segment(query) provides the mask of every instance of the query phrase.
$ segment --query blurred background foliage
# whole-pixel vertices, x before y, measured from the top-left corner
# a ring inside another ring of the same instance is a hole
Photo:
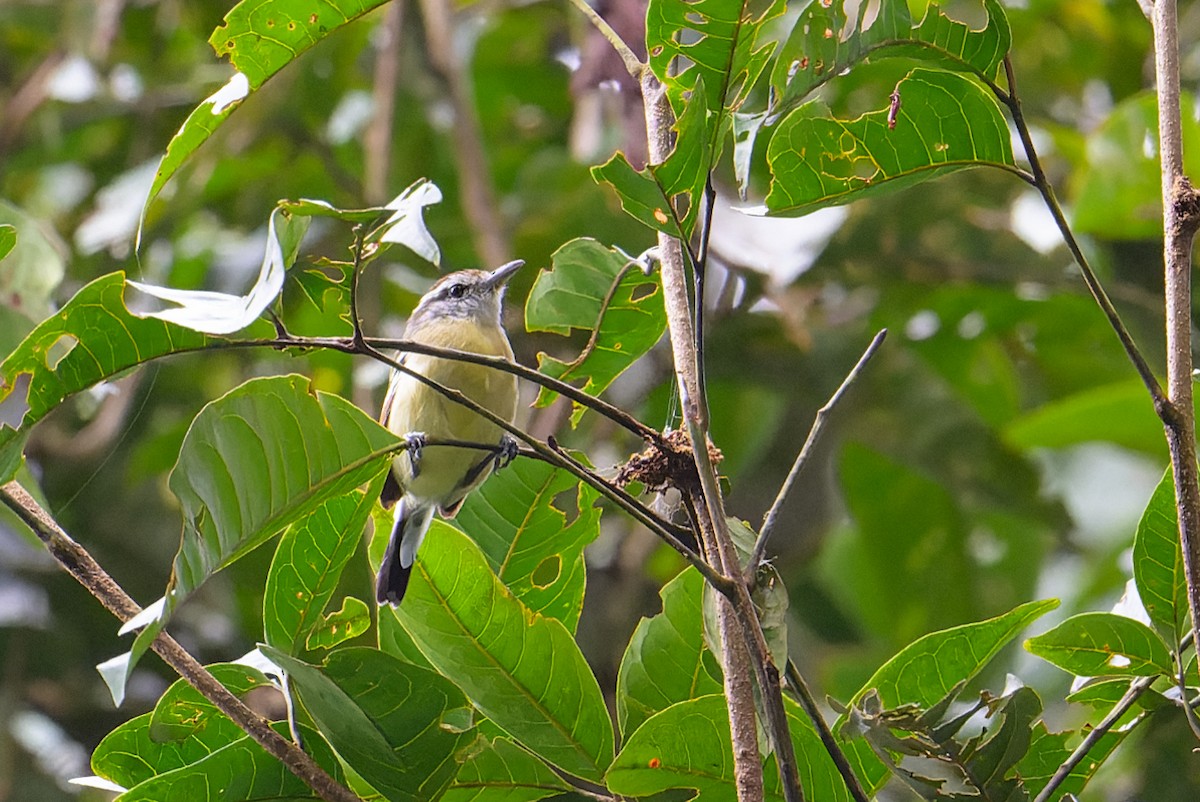
[[[975,171],[796,220],[770,220],[742,214],[728,169],[718,177],[707,351],[714,437],[724,452],[732,513],[758,525],[821,406],[879,327],[891,330],[886,346],[843,406],[790,500],[772,545],[791,592],[792,655],[819,691],[846,699],[886,657],[924,632],[997,614],[1031,598],[1062,597],[1058,616],[1111,606],[1123,592],[1134,524],[1166,464],[1162,433],[1144,393],[1032,190],[1003,173]],[[0,5],[0,222],[22,221],[19,248],[0,265],[0,349],[11,345],[88,280],[116,269],[161,285],[243,292],[258,271],[268,214],[278,198],[321,198],[346,209],[385,201],[422,175],[441,186],[446,199],[427,213],[449,271],[519,257],[540,268],[567,239],[586,235],[636,254],[652,240],[586,172],[618,148],[645,160],[640,102],[608,47],[566,3],[399,0],[341,30],[256,92],[192,158],[148,213],[141,251],[132,251],[137,218],[158,158],[185,115],[231,75],[206,42],[232,4],[213,0],[8,0]],[[1126,322],[1157,370],[1163,363],[1157,155],[1154,151],[1151,32],[1134,0],[1008,2],[1019,91],[1051,177]],[[164,481],[190,420],[203,405],[250,376],[296,370],[374,410],[384,373],[339,355],[242,353],[174,358],[74,400],[35,430],[28,463],[56,517],[144,604],[160,595],[179,536],[178,513]],[[137,671],[125,709],[114,711],[93,665],[121,650],[114,621],[4,517],[0,524],[0,800],[54,800],[78,794],[64,779],[85,774],[90,748],[117,723],[148,708],[170,679],[152,660]],[[589,588],[578,638],[610,694],[622,645],[680,562],[618,514],[606,513],[602,538],[589,551]],[[172,632],[204,661],[237,658],[261,638],[262,579],[271,554],[265,548],[210,582],[176,617]],[[1098,776],[1089,799],[1184,799],[1200,782],[1179,715],[1151,719]],[[428,266],[397,257],[366,277],[368,330],[395,335],[433,276]],[[657,427],[674,421],[668,354],[663,343],[609,390],[609,397]],[[529,428],[587,451],[601,468],[621,463],[637,445],[590,416],[571,432],[566,405],[529,411]],[[841,115],[881,108],[907,64],[885,61],[828,83],[821,96]],[[531,269],[513,283],[510,326],[519,361],[533,365],[540,350],[570,360],[583,342],[520,333],[519,310],[535,274]],[[1011,648],[985,680],[997,690],[1007,669],[1060,700],[1069,677]],[[289,319],[301,333],[346,333],[335,303],[320,311],[289,287]],[[1200,79],[1200,7],[1182,9],[1184,87]],[[312,258],[345,256],[347,231],[315,222],[305,252]],[[645,11],[637,0],[602,0],[598,8],[632,42]],[[759,139],[749,205],[762,201],[767,128]],[[1185,148],[1200,157],[1200,124],[1187,100]],[[950,2],[950,15],[981,23],[979,2]],[[347,577],[368,598],[365,557]],[[1077,724],[1080,712],[1060,705],[1049,719]]]

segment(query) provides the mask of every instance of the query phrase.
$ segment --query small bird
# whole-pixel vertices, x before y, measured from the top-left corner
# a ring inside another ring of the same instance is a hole
[[[376,582],[377,603],[400,604],[408,584],[415,556],[436,509],[448,519],[457,513],[468,494],[516,455],[517,442],[497,425],[402,371],[392,371],[380,418],[388,429],[407,440],[409,448],[394,459],[380,498],[386,508],[396,503],[393,527]],[[407,324],[404,336],[412,342],[513,359],[513,353],[500,318],[506,283],[525,262],[517,260],[490,271],[464,270],[441,277],[421,299]],[[441,384],[456,390],[508,422],[514,421],[518,402],[518,385],[516,376],[489,367],[409,352],[402,356],[401,364]],[[454,440],[496,445],[495,451],[431,444],[429,440]]]

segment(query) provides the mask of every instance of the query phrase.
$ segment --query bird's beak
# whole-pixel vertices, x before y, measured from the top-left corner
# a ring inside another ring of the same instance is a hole
[[[504,285],[519,269],[525,265],[524,260],[515,260],[504,265],[490,272],[485,283],[489,288],[494,289]]]

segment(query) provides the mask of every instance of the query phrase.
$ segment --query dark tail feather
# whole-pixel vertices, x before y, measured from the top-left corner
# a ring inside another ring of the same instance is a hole
[[[395,521],[377,578],[376,587],[376,602],[381,605],[385,603],[398,606],[403,598],[408,585],[416,552],[432,519],[433,507],[413,504],[411,498],[402,498],[396,510]]]

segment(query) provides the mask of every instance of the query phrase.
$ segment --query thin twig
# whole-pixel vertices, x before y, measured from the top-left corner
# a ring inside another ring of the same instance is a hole
[[[643,63],[628,45],[606,21],[584,0],[571,0],[572,4],[584,15],[612,46],[621,59],[629,75],[636,80],[641,80],[643,72],[647,70],[647,65]]]
[[[828,418],[883,342],[888,331],[883,328],[875,336],[857,362],[828,401],[817,412],[807,437],[791,469],[766,515],[745,570],[746,582],[751,581],[764,557],[768,539],[773,531],[782,508],[795,482],[810,458],[823,431]]]
[[[701,396],[707,400],[705,349],[705,327],[704,323],[705,303],[705,291],[709,245],[716,192],[712,180],[711,170],[706,179],[704,195],[704,212],[701,223],[699,248],[693,266],[695,289],[695,312],[694,316],[696,360],[698,373],[697,382]]]
[[[795,692],[797,700],[812,722],[823,744],[838,770],[852,798],[857,802],[869,802],[869,797],[824,718],[806,682],[793,660],[789,659],[786,666],[786,675],[789,685]]]
[[[1128,331],[1074,236],[1041,164],[1022,110],[1010,57],[1006,55],[1003,62],[1008,86],[1008,93],[996,91],[998,98],[1008,107],[1031,168],[1034,186],[1041,195],[1080,270],[1089,291],[1100,307],[1151,396],[1157,413],[1161,416],[1167,403],[1163,389]]]
[[[150,647],[183,678],[322,798],[330,802],[363,802],[359,797],[336,781],[305,753],[273,729],[266,720],[256,714],[219,682],[169,635],[160,632]],[[0,497],[39,537],[55,560],[122,622],[126,622],[142,610],[84,548],[71,538],[19,483],[13,481],[0,488]]]

